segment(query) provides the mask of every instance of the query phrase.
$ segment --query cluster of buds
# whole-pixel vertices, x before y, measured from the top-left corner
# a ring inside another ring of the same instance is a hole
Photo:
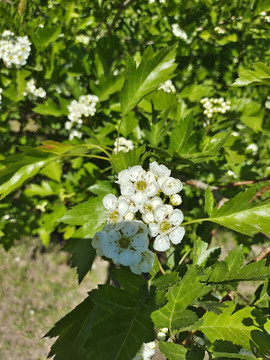
[[[175,87],[172,82],[171,80],[167,80],[166,82],[161,85],[158,89],[158,90],[162,90],[167,93],[175,93],[176,91]]]
[[[268,15],[267,14],[265,11],[262,11],[260,14],[261,19],[269,23],[270,23],[270,16]]]
[[[124,170],[119,173],[116,182],[120,187],[121,196],[117,197],[112,194],[106,195],[103,200],[103,204],[107,211],[107,222],[102,231],[96,233],[92,241],[93,247],[97,250],[97,254],[112,259],[115,264],[121,264],[126,266],[130,266],[131,271],[137,274],[150,271],[153,265],[154,259],[154,254],[149,248],[149,240],[153,241],[153,249],[157,251],[165,251],[169,249],[171,243],[175,245],[180,243],[185,233],[184,228],[180,226],[183,220],[183,215],[181,210],[175,208],[182,203],[181,197],[178,193],[182,190],[182,184],[180,180],[170,176],[172,172],[165,166],[152,161],[147,172],[141,166],[137,165]]]
[[[116,153],[123,151],[121,152],[127,152],[133,149],[134,148],[134,144],[133,144],[132,140],[129,140],[123,137],[119,137],[119,138],[115,140],[114,144],[114,148],[113,152]]]
[[[93,116],[96,112],[96,104],[98,103],[99,99],[97,96],[88,94],[90,95],[84,95],[80,96],[79,101],[73,99],[68,106],[69,113],[68,118],[70,120],[65,123],[65,130],[71,130],[69,136],[70,141],[75,137],[81,138],[82,134],[78,129],[80,129],[83,123],[82,116],[86,117]]]
[[[6,67],[10,68],[14,64],[18,68],[25,65],[30,53],[31,49],[31,44],[27,36],[20,36],[16,37],[14,33],[6,29],[2,34],[0,40],[0,57],[3,61]]]
[[[24,92],[23,94],[24,96],[28,96],[30,100],[34,100],[39,97],[41,98],[45,98],[46,96],[46,91],[41,87],[37,88],[35,85],[34,80],[33,78],[26,83],[26,87]]]
[[[225,99],[223,98],[210,98],[206,97],[202,99],[201,98],[201,103],[205,110],[204,109],[204,113],[208,118],[212,118],[214,114],[218,113],[222,113],[222,114],[226,113],[227,110],[230,110],[230,101],[223,100]]]

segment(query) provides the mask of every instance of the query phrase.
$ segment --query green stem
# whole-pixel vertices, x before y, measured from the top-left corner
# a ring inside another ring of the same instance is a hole
[[[200,222],[204,221],[208,221],[211,219],[209,218],[205,218],[207,219],[202,218],[204,219],[198,219],[185,222],[180,225],[183,226],[191,224]]]

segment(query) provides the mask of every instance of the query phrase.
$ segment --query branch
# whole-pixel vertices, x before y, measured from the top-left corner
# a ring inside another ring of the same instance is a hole
[[[258,255],[248,263],[248,264],[250,263],[259,261],[266,257],[270,252],[270,245],[268,246],[260,252],[260,254]]]
[[[111,25],[109,27],[108,31],[108,35],[110,36],[116,25],[118,20],[120,17],[123,11],[130,5],[137,0],[126,0],[120,7],[113,20]]]
[[[269,190],[270,190],[270,184],[268,185],[257,192],[254,196],[249,202],[252,202],[254,200],[258,197],[259,197],[265,192]]]

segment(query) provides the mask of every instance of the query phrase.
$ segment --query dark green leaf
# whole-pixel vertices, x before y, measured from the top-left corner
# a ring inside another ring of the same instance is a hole
[[[141,62],[137,68],[135,62],[130,56],[127,60],[126,71],[126,79],[121,94],[121,99],[122,115],[124,116],[137,105],[138,102],[146,95],[157,89],[162,83],[171,78],[176,67],[175,61],[175,48],[168,49],[168,48],[162,50],[155,54],[150,46],[148,47],[144,53]]]

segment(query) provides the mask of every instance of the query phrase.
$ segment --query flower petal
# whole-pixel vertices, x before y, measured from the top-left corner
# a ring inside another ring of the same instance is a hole
[[[154,242],[153,247],[156,251],[165,251],[169,249],[170,247],[170,241],[167,235],[163,234],[157,236]]]
[[[182,240],[185,234],[185,229],[183,227],[177,226],[178,227],[173,228],[169,235],[169,237],[172,243],[175,245],[179,244]]]

